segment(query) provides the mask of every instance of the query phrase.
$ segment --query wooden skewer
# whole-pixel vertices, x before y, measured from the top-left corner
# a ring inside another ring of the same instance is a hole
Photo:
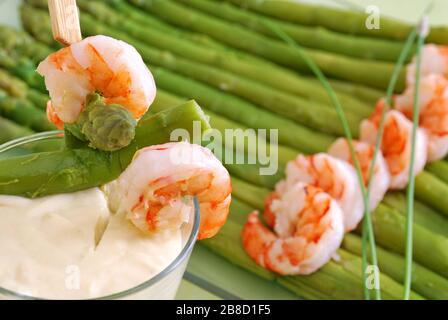
[[[48,0],[49,11],[51,19],[53,35],[54,39],[64,45],[67,46],[82,40],[78,11],[76,0]]]

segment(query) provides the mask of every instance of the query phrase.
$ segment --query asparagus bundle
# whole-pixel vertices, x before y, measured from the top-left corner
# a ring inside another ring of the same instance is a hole
[[[330,100],[324,89],[319,83],[310,82],[306,79],[274,65],[270,63],[261,64],[261,62],[249,60],[239,54],[234,54],[220,50],[198,46],[188,40],[184,40],[177,35],[171,35],[170,32],[160,31],[156,29],[149,29],[145,26],[137,24],[107,7],[105,4],[99,2],[82,0],[77,2],[82,9],[95,16],[95,20],[86,18],[83,22],[84,27],[89,33],[89,26],[100,21],[125,32],[129,35],[151,46],[168,50],[180,56],[226,70],[266,84],[278,90],[285,91],[315,101],[324,103],[331,106]],[[348,95],[339,93],[339,97],[347,111],[359,114],[363,116],[368,116],[372,109],[370,106],[353,98]],[[269,77],[266,77],[266,68],[269,68]],[[261,68],[262,64],[265,68]]]
[[[370,29],[366,28],[365,23],[368,15],[361,11],[357,12],[353,11],[344,11],[332,8],[325,7],[289,1],[261,0],[229,0],[232,2],[241,6],[270,16],[300,24],[314,26],[322,26],[328,29],[344,33],[399,40],[405,40],[411,31],[413,26],[394,19],[381,17],[381,27],[377,29]],[[444,27],[432,27],[426,41],[442,44],[448,44],[448,28]]]
[[[376,105],[379,99],[383,98],[385,96],[385,92],[369,87],[362,85],[351,83],[346,82],[334,79],[329,79],[329,81],[334,90],[345,93],[358,99],[372,106]],[[321,84],[319,80],[311,77],[307,79],[309,81]]]
[[[278,130],[279,138],[279,143],[292,147],[305,153],[312,153],[327,149],[335,139],[331,136],[310,130],[291,121],[259,108],[245,101],[233,96],[224,93],[197,82],[175,74],[161,68],[151,68],[151,69],[159,87],[179,95],[189,97],[194,97],[202,105],[207,109],[225,117],[241,123],[248,127],[258,129],[271,129]]]
[[[415,292],[427,298],[444,300],[448,299],[448,280],[441,276],[414,262],[413,267],[412,287]],[[404,280],[404,270],[405,262],[402,256],[396,254],[388,251],[380,247],[376,247],[380,270],[382,271],[401,284]],[[362,249],[361,239],[357,236],[353,234],[347,234],[344,239],[343,244],[343,248],[356,255],[361,255]]]
[[[342,34],[325,29],[321,27],[310,27],[297,25],[274,19],[241,9],[230,4],[216,1],[204,0],[178,0],[187,5],[202,11],[208,14],[222,18],[231,22],[238,23],[255,31],[276,38],[278,37],[265,25],[268,23],[273,23],[287,34],[298,43],[305,47],[318,49],[322,50],[360,58],[396,62],[404,44],[401,42]]]
[[[48,121],[47,117],[45,112],[35,107],[28,100],[21,98],[5,97],[0,99],[0,115],[8,118],[22,125],[30,128],[37,131],[49,131],[54,130],[57,128]]]
[[[307,64],[297,56],[296,52],[288,45],[258,34],[252,31],[246,30],[222,20],[204,14],[168,0],[132,0],[133,3],[159,16],[173,24],[198,32],[207,34],[214,38],[237,48],[248,51],[283,65],[302,71],[309,72]],[[383,62],[367,61],[319,51],[308,49],[307,53],[317,64],[322,71],[329,76],[364,84],[383,89],[386,88],[393,71],[393,64]],[[396,90],[401,91],[404,87],[404,71],[402,71]]]
[[[42,153],[9,159],[0,161],[0,194],[18,195],[33,198],[52,194],[78,191],[101,185],[117,178],[130,162],[136,151],[146,146],[164,143],[170,141],[172,131],[176,129],[185,129],[192,136],[195,127],[194,122],[199,123],[202,132],[210,128],[205,116],[199,106],[193,100],[182,105],[159,113],[141,120],[136,129],[136,136],[133,142],[128,147],[112,153],[99,151],[88,148]]]

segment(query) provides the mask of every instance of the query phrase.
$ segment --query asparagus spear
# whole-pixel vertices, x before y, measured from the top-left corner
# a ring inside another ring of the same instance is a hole
[[[352,83],[348,83],[343,81],[332,79],[328,79],[333,88],[338,91],[352,96],[372,106],[376,105],[379,99],[385,96],[385,92],[378,90],[362,85]],[[312,78],[307,79],[313,82],[320,83],[318,79]]]
[[[140,121],[136,130],[136,136],[131,145],[116,152],[108,153],[87,148],[35,154],[0,161],[0,194],[18,195],[32,198],[54,194],[78,191],[101,185],[117,178],[130,162],[133,156],[137,150],[150,145],[164,143],[170,141],[170,135],[174,129],[185,129],[192,137],[195,121],[200,124],[201,132],[210,128],[205,116],[199,106],[193,100],[182,105],[159,113]]]
[[[31,87],[36,89],[42,92],[46,91],[45,85],[43,79],[39,74],[35,72],[36,67],[32,61],[22,56],[13,58],[4,50],[0,48],[0,67],[6,70],[15,76],[21,79],[25,82]]]
[[[412,287],[415,292],[427,298],[444,300],[448,299],[448,280],[445,278],[418,264],[414,262],[413,267]],[[403,257],[394,253],[388,251],[380,247],[377,247],[377,253],[379,257],[379,266],[381,270],[392,278],[400,283],[402,283],[404,279],[404,267],[405,263]],[[353,234],[347,234],[344,239],[343,244],[343,248],[356,255],[360,255],[362,251],[361,239],[357,236]]]
[[[145,9],[174,24],[194,31],[201,32],[237,48],[251,52],[269,59],[277,63],[302,71],[309,72],[307,65],[296,53],[291,47],[283,43],[244,29],[224,21],[201,13],[168,0],[159,1],[137,0],[132,0],[133,3]],[[393,64],[381,62],[367,61],[315,50],[308,49],[307,53],[317,64],[324,73],[330,76],[383,89],[387,87],[388,82],[393,70]],[[400,79],[396,90],[401,91],[404,87],[404,70],[400,75]]]
[[[213,238],[205,240],[201,243],[216,253],[226,258],[231,262],[263,278],[276,282],[300,296],[309,299],[363,299],[363,290],[362,279],[360,275],[361,269],[361,259],[342,250],[338,252],[341,258],[338,262],[332,261],[327,264],[318,271],[308,276],[295,276],[281,277],[259,266],[249,258],[242,248],[240,236],[242,226],[232,221],[227,221],[218,235]],[[387,276],[381,273],[382,292],[385,299],[400,299],[403,287]],[[418,294],[413,293],[413,299],[422,299]]]
[[[448,238],[448,219],[431,208],[427,206],[419,201],[415,201],[414,206],[414,219],[415,223],[420,225],[431,231],[442,235]],[[406,209],[405,194],[397,192],[392,192],[387,194],[384,198],[383,203],[397,210],[400,214],[405,215],[406,213]]]
[[[22,125],[30,128],[37,131],[50,131],[56,129],[54,125],[50,123],[47,119],[46,113],[33,106],[28,100],[24,99],[8,97],[3,97],[5,98],[0,98],[0,115],[8,118]]]
[[[24,55],[29,57],[36,63],[42,60],[52,52],[44,45],[34,43],[34,41],[27,33],[18,30],[11,27],[5,26],[0,26],[0,42],[2,45],[2,50],[10,53],[14,52],[20,55]]]
[[[52,36],[51,27],[47,25],[40,20],[40,16],[34,14],[34,10],[31,6],[26,4],[22,4],[20,8],[21,19],[24,29],[30,34],[34,37],[39,39],[43,43],[48,46],[52,48],[57,49],[62,47],[62,45],[55,41]]]
[[[11,121],[2,117],[0,117],[0,144],[2,144],[11,140],[32,134],[34,132],[30,129],[19,125],[14,122]]]
[[[448,245],[448,238],[438,234],[436,234],[417,224],[414,224],[413,229],[414,234],[413,241],[415,261],[447,278],[448,276],[448,252],[446,249]],[[373,214],[373,221],[377,243],[386,248],[398,253],[403,253],[405,245],[405,217],[394,210],[382,204],[380,204]]]
[[[214,49],[201,47],[196,45],[190,41],[181,39],[177,34],[172,35],[168,32],[155,29],[151,29],[137,24],[107,7],[104,3],[82,0],[77,2],[81,9],[95,16],[95,20],[86,18],[83,22],[83,26],[88,31],[88,26],[100,21],[124,31],[129,35],[149,45],[168,50],[176,54],[189,59],[210,65],[259,81],[279,90],[289,92],[305,98],[324,103],[332,107],[330,100],[324,89],[319,83],[312,83],[287,70],[285,70],[270,63],[261,64],[270,69],[268,71],[264,68],[260,68],[260,61],[253,61],[241,55]],[[354,113],[358,113],[363,116],[368,116],[372,109],[370,105],[359,101],[345,94],[338,94],[341,100],[346,109]],[[269,71],[269,77],[265,75]],[[86,20],[90,22],[86,25]]]
[[[448,215],[448,185],[438,178],[431,173],[424,171],[416,176],[415,185],[415,192],[416,198],[420,200],[420,201],[446,215]]]
[[[404,44],[402,42],[348,35],[335,32],[319,27],[314,27],[302,26],[274,19],[241,9],[230,4],[217,1],[203,0],[177,0],[208,14],[236,23],[240,24],[262,34],[276,38],[278,37],[266,26],[267,22],[273,23],[304,47],[313,48],[359,58],[396,62]]]
[[[23,98],[27,99],[40,109],[45,109],[49,97],[42,93],[33,89],[28,88],[26,83],[20,79],[15,77],[4,70],[0,69],[0,87],[8,92],[12,97]]]
[[[413,26],[397,20],[385,17],[381,17],[381,26],[377,29],[368,29],[365,24],[368,16],[365,12],[349,11],[314,5],[288,1],[262,0],[230,0],[231,2],[261,13],[284,20],[300,24],[312,26],[322,26],[328,29],[350,34],[398,40],[405,40],[413,27]],[[448,44],[448,28],[444,27],[432,27],[427,41],[442,44]]]
[[[436,176],[438,178],[446,183],[448,183],[448,163],[444,160],[440,161],[436,161],[428,164],[425,169],[429,172]]]

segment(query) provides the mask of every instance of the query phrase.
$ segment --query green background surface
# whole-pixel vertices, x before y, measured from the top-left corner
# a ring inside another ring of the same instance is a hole
[[[233,265],[210,251],[199,244],[194,250],[184,279],[177,295],[177,299],[228,299],[232,298],[249,299],[292,299],[299,298],[289,292],[242,269]],[[333,6],[343,8],[350,8],[364,11],[367,5],[375,5],[379,7],[381,14],[414,23],[418,20],[424,9],[432,1],[426,0],[303,0],[303,2]],[[0,0],[0,23],[20,27],[20,21],[17,8],[20,4],[21,0]],[[433,8],[430,14],[430,22],[435,25],[448,25],[448,0],[435,0]]]

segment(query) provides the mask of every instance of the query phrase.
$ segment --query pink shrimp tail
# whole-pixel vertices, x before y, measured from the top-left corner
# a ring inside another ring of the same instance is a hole
[[[64,129],[64,123],[57,115],[55,111],[52,106],[51,100],[50,99],[47,103],[46,112],[48,120],[52,123],[60,130]]]
[[[241,234],[242,241],[243,247],[249,256],[259,265],[266,268],[266,255],[267,251],[270,246],[276,239],[274,233],[264,226],[259,219],[259,212],[254,210],[248,217],[248,219],[243,228]]]

